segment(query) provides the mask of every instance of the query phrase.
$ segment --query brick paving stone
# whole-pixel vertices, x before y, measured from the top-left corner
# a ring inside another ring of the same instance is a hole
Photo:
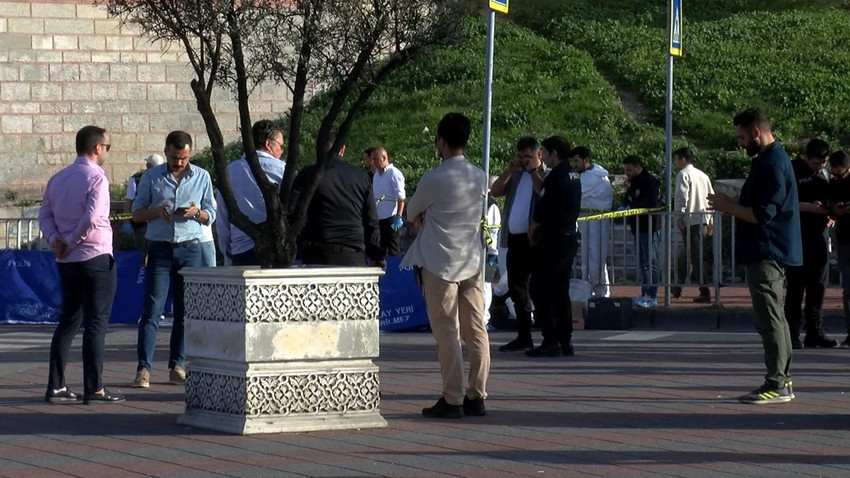
[[[66,468],[75,476],[122,476],[131,472],[171,478],[210,476],[256,477],[277,476],[461,476],[465,477],[678,476],[686,477],[741,476],[850,476],[850,418],[850,383],[845,379],[849,350],[795,350],[792,373],[797,401],[777,406],[746,406],[735,398],[759,385],[764,372],[760,341],[749,320],[725,320],[717,330],[712,319],[686,324],[699,309],[687,316],[657,315],[654,328],[639,320],[637,329],[629,331],[575,331],[576,358],[552,360],[493,352],[487,416],[448,420],[423,419],[419,411],[434,402],[441,387],[433,338],[427,333],[381,334],[382,412],[390,427],[383,429],[239,437],[176,425],[184,406],[182,387],[164,384],[167,371],[154,369],[155,384],[149,391],[129,388],[135,366],[135,328],[113,326],[106,340],[109,347],[104,375],[109,388],[128,395],[128,402],[110,407],[52,406],[42,402],[50,327],[0,326],[0,343],[6,331],[24,330],[45,336],[44,346],[0,354],[0,461],[0,476],[58,476]],[[513,338],[513,331],[491,333],[492,350]],[[69,386],[79,390],[80,366],[69,365]],[[746,293],[724,289],[723,295],[745,305]],[[167,334],[159,334],[157,357],[166,357]],[[634,332],[653,332],[653,339],[643,340]],[[832,289],[830,303],[839,304]]]

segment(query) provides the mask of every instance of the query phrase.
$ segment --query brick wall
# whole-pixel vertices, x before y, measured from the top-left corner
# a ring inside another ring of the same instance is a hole
[[[38,191],[52,174],[74,160],[74,133],[85,124],[96,124],[109,130],[112,147],[105,169],[112,182],[122,182],[141,167],[145,156],[163,150],[165,135],[171,130],[182,129],[194,134],[196,150],[209,145],[201,117],[197,112],[189,81],[193,76],[181,50],[152,42],[133,29],[119,26],[119,21],[108,17],[104,8],[93,6],[91,0],[62,0],[26,2],[0,0],[0,190]],[[252,120],[278,117],[289,108],[291,99],[284,87],[265,85],[252,94]],[[219,91],[214,106],[227,142],[238,138],[238,118],[236,104],[229,92]]]

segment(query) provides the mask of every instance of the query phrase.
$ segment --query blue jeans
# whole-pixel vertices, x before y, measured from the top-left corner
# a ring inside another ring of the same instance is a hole
[[[202,266],[207,267],[216,267],[217,263],[215,243],[214,241],[201,242],[202,258]]]
[[[179,271],[184,267],[201,267],[203,262],[202,245],[196,242],[192,244],[176,245],[167,242],[151,241],[148,246],[148,254],[145,275],[145,293],[142,316],[139,323],[137,349],[138,363],[137,370],[145,369],[150,370],[155,347],[159,318],[165,304],[170,283],[173,287],[174,316],[170,342],[169,369],[177,365],[182,366],[185,359],[184,320],[185,311],[184,302],[184,283]]]
[[[659,244],[660,244],[660,231],[654,231],[651,233],[641,233],[637,234],[638,255],[640,274],[641,286],[641,295],[647,297],[655,299],[657,296],[658,285],[660,281]],[[651,272],[650,269],[650,258],[651,260]]]

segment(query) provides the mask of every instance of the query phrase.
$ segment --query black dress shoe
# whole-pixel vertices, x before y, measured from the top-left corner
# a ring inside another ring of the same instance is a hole
[[[559,357],[563,355],[563,353],[560,344],[554,343],[548,344],[543,344],[536,348],[529,350],[525,352],[526,355],[532,357]]]
[[[561,349],[563,356],[571,357],[575,355],[574,347],[573,346],[571,342],[568,342],[568,343],[564,345],[562,343]]]
[[[817,334],[819,335],[805,336],[804,343],[805,347],[810,348],[830,348],[838,346],[838,342],[829,338],[822,334]]]
[[[48,390],[45,395],[45,401],[50,403],[57,404],[63,404],[78,403],[81,399],[81,397],[73,392],[66,388],[65,390],[57,391],[52,390]]]
[[[462,408],[465,416],[486,416],[486,411],[484,401],[481,397],[475,399],[471,399],[467,396],[464,396]]]
[[[791,341],[791,345],[793,350],[798,350],[803,348],[803,344],[800,340],[799,337],[796,338],[792,336]]]
[[[125,401],[125,397],[123,395],[111,394],[105,387],[103,390],[103,394],[92,393],[90,394],[84,394],[83,399],[84,404],[120,403]]]
[[[445,399],[442,396],[435,404],[434,406],[427,408],[423,408],[422,413],[423,417],[436,418],[462,418],[464,414],[462,405],[451,405],[447,403]]]
[[[530,350],[534,348],[533,341],[521,339],[518,338],[506,344],[499,347],[499,351],[503,352],[524,351]]]

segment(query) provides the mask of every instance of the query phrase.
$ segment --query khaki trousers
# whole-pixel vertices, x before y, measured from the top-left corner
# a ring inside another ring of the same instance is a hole
[[[423,268],[422,273],[422,283],[423,295],[430,324],[437,347],[438,359],[440,363],[443,388],[442,396],[449,405],[462,405],[464,394],[472,399],[487,398],[486,385],[490,364],[489,339],[483,321],[483,301],[481,277],[480,273],[468,279],[458,282],[449,282]],[[464,393],[463,378],[463,358],[460,341],[461,337],[468,348],[469,366],[468,387]]]

